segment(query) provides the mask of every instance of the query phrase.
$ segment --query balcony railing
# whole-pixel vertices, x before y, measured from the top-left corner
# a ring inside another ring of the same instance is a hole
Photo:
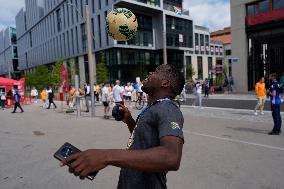
[[[249,15],[246,17],[247,25],[248,26],[252,26],[267,23],[273,21],[275,21],[284,20],[284,8],[280,8],[282,9],[273,10],[265,13],[259,13],[256,15]]]
[[[138,2],[143,3],[154,6],[160,6],[160,0],[131,0],[134,1]]]

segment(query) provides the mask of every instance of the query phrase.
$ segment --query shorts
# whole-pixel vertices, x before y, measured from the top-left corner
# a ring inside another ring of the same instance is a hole
[[[131,100],[131,96],[124,96],[124,99],[127,100]]]
[[[107,102],[103,102],[104,107],[108,107],[109,105],[109,103]]]

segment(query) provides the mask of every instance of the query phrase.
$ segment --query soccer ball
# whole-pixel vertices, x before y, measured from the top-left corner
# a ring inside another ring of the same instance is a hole
[[[106,29],[109,35],[113,38],[118,41],[126,41],[130,39],[136,34],[138,26],[138,24],[136,16],[129,10],[125,8],[116,8],[107,15],[106,22]]]

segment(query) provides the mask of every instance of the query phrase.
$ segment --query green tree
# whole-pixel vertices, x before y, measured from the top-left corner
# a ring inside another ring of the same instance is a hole
[[[196,74],[196,73],[192,65],[193,64],[187,64],[186,67],[186,79],[189,80],[187,79],[192,79],[192,76]]]
[[[63,62],[61,59],[59,62],[58,60],[52,68],[52,71],[50,77],[50,84],[55,87],[57,87],[61,84],[62,80],[60,74],[60,70],[61,66],[63,63]]]
[[[26,81],[26,86],[28,86],[28,89],[32,89],[30,88],[35,87],[39,90],[43,90],[42,89],[50,84],[50,77],[48,69],[46,65],[41,65],[34,68],[35,69],[31,72],[27,72],[25,75]]]
[[[100,55],[99,64],[97,66],[96,73],[97,77],[96,80],[97,78],[97,83],[99,83],[100,84],[105,82],[109,80],[109,76],[107,68],[105,64],[106,63],[105,56],[105,55],[102,51]]]

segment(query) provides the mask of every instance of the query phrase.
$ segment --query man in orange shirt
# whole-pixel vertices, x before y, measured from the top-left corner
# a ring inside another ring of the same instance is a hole
[[[266,98],[266,93],[265,82],[264,77],[261,77],[259,81],[256,83],[255,87],[255,91],[257,96],[258,102],[255,108],[255,112],[253,113],[257,116],[258,115],[257,110],[259,110],[261,115],[264,115],[263,110]]]
[[[43,89],[41,93],[41,98],[43,102],[43,106],[41,107],[46,108],[47,106],[47,101],[48,95],[46,91],[46,89]]]

